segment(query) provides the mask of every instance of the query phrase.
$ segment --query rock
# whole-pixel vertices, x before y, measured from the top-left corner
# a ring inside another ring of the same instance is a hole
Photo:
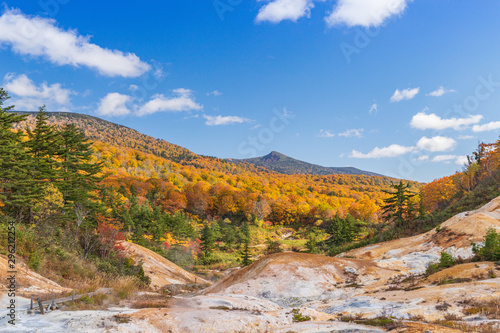
[[[356,269],[352,267],[346,266],[344,269],[345,272],[351,274],[358,275],[358,273]]]

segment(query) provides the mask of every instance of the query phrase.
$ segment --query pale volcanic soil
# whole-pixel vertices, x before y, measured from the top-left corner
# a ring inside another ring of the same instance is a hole
[[[390,332],[441,332],[446,333],[463,332],[459,329],[438,325],[451,319],[456,323],[474,327],[481,324],[498,325],[491,328],[491,332],[500,332],[500,321],[479,311],[466,311],[471,303],[485,301],[500,305],[500,267],[494,263],[476,262],[457,265],[428,276],[423,275],[429,264],[438,260],[443,250],[459,259],[469,259],[473,256],[471,242],[481,243],[489,226],[500,230],[500,196],[476,211],[461,213],[442,224],[439,231],[433,230],[417,236],[382,243],[354,250],[335,257],[298,253],[280,253],[265,257],[244,268],[236,269],[198,294],[180,295],[171,298],[166,308],[151,308],[138,310],[116,309],[105,311],[53,312],[43,318],[44,325],[50,322],[53,328],[50,332],[316,332],[386,332],[385,328],[355,324],[361,319],[389,317],[401,323]],[[137,260],[143,262],[146,273],[151,276],[154,288],[158,289],[167,284],[193,284],[194,276],[156,254],[137,245],[130,244],[127,251]],[[52,285],[42,279],[33,279],[32,287]],[[294,318],[294,309],[304,317],[310,317],[309,321],[297,322]],[[120,311],[126,320],[116,321],[114,311]],[[31,317],[24,316],[24,323],[33,324]],[[197,283],[205,283],[200,278],[196,278]],[[0,319],[0,326],[6,322]]]
[[[16,260],[16,272],[17,270],[16,279],[17,284],[16,286],[18,296],[40,295],[54,293],[58,294],[71,292],[71,290],[63,287],[58,284],[57,283],[42,276],[28,268],[24,262]],[[8,260],[6,256],[0,254],[0,295],[4,295],[7,293],[8,285],[7,277],[9,276],[8,271],[10,271],[8,264]]]
[[[155,252],[133,243],[127,242],[121,242],[122,246],[124,247],[128,257],[131,257],[136,263],[140,262],[146,275],[150,277],[151,281],[150,285],[153,289],[158,290],[165,286],[172,285],[182,285],[193,284],[210,285],[212,282],[207,281],[188,272]]]

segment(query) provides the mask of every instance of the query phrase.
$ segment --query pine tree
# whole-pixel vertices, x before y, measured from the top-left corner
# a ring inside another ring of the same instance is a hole
[[[404,222],[413,216],[415,208],[411,201],[411,200],[416,194],[409,190],[409,184],[404,184],[402,180],[400,183],[391,185],[395,192],[387,191],[383,191],[391,196],[384,200],[385,204],[382,208],[385,216],[389,222],[394,221],[396,226],[406,228],[409,226]]]
[[[251,256],[249,249],[249,245],[248,242],[245,242],[242,254],[241,262],[242,266],[247,266],[251,264],[252,263]]]
[[[59,186],[64,197],[65,202],[80,203],[84,203],[93,197],[91,191],[98,189],[97,183],[102,179],[99,176],[102,170],[102,163],[91,163],[92,157],[92,145],[87,140],[84,133],[73,124],[66,124],[60,133],[60,145],[57,153],[61,161],[61,168],[60,172],[61,180]]]
[[[33,184],[28,174],[29,160],[23,143],[24,133],[21,131],[13,131],[13,126],[25,120],[26,116],[9,112],[15,107],[13,106],[3,107],[5,101],[10,98],[3,88],[0,88],[0,200],[4,206],[2,210],[12,216],[22,218],[24,212],[31,206],[34,199],[35,199],[30,190]]]
[[[423,199],[423,194],[420,194],[419,197],[419,201],[418,212],[419,218],[424,218],[428,215],[427,214]]]
[[[348,215],[344,218],[337,216],[332,219],[328,228],[328,232],[331,236],[328,242],[333,246],[339,246],[353,241],[360,235],[362,228],[365,224],[364,222],[357,220],[351,215]]]
[[[209,256],[214,251],[215,245],[215,239],[212,228],[211,227],[208,223],[205,223],[201,233],[201,237],[200,238],[201,242],[200,247],[202,250],[205,256]]]
[[[250,241],[250,233],[249,226],[247,221],[243,221],[240,230],[240,240],[243,244],[251,242]]]
[[[58,146],[58,134],[54,128],[47,123],[48,117],[45,111],[45,107],[40,107],[36,119],[35,129],[25,128],[29,139],[26,143],[27,148],[27,152],[30,158],[30,174],[34,183],[31,192],[36,197],[41,197],[46,183],[55,181],[58,177],[59,164],[56,158]]]
[[[54,127],[48,124],[48,117],[45,111],[45,106],[39,108],[39,112],[36,116],[35,128],[32,130],[27,127],[26,130],[28,137],[28,141],[26,142],[27,152],[30,162],[30,166],[29,173],[33,183],[29,190],[30,194],[36,201],[41,199],[46,186],[51,182],[53,182],[58,178],[59,164],[56,158],[59,141],[58,134]],[[33,217],[32,205],[29,208],[29,222]]]
[[[252,263],[251,256],[249,248],[250,240],[250,232],[248,224],[248,222],[244,221],[241,228],[241,239],[244,245],[242,255],[241,262],[243,266],[247,266],[251,264]]]

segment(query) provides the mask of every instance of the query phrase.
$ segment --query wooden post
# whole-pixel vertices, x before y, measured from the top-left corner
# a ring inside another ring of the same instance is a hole
[[[44,310],[42,302],[40,298],[37,299],[38,305],[40,309],[41,314],[44,315]]]
[[[53,293],[52,297],[52,301],[50,307],[51,310],[55,310],[56,309],[55,298],[55,294]]]
[[[28,311],[27,312],[28,314],[32,314],[34,312],[33,305],[33,297],[30,297],[30,307]]]
[[[76,301],[75,300],[75,290],[73,290],[72,295],[72,302]]]
[[[197,277],[195,277],[195,288],[197,288]]]

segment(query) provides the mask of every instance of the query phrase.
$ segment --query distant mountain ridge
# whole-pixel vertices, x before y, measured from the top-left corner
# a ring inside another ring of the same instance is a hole
[[[265,156],[247,159],[224,159],[196,154],[185,148],[168,142],[162,139],[157,139],[122,125],[116,124],[103,119],[88,115],[69,112],[47,112],[51,124],[61,126],[67,123],[73,123],[84,131],[86,136],[91,140],[96,140],[112,144],[118,147],[125,147],[135,149],[185,165],[192,165],[198,168],[204,168],[210,165],[217,169],[229,171],[231,166],[254,172],[278,173],[291,175],[295,174],[316,175],[332,175],[341,174],[348,175],[385,176],[351,167],[326,167],[297,160],[275,151]],[[27,119],[21,127],[27,126],[34,127],[36,112],[29,112],[13,111],[16,113],[29,115]],[[238,172],[236,169],[229,172]]]
[[[246,170],[252,172],[262,172],[273,173],[273,172],[261,167],[251,164],[245,164],[235,165],[223,159],[209,156],[199,155],[181,146],[143,134],[138,131],[122,125],[116,124],[100,118],[88,115],[70,112],[47,112],[49,123],[58,126],[62,126],[68,123],[72,123],[84,131],[85,135],[91,140],[104,142],[119,147],[129,148],[154,155],[184,165],[190,165],[200,169],[204,168],[220,170],[230,173],[237,173],[242,170]],[[17,126],[19,129],[27,126],[33,128],[35,124],[37,112],[13,111],[15,113],[28,115],[26,121]]]
[[[362,170],[352,167],[326,167],[298,160],[275,151],[273,151],[267,155],[260,157],[245,159],[228,159],[231,161],[237,163],[250,163],[279,173],[286,174],[328,175],[340,174],[353,175],[358,175],[377,176],[386,177],[382,175],[372,172]]]

